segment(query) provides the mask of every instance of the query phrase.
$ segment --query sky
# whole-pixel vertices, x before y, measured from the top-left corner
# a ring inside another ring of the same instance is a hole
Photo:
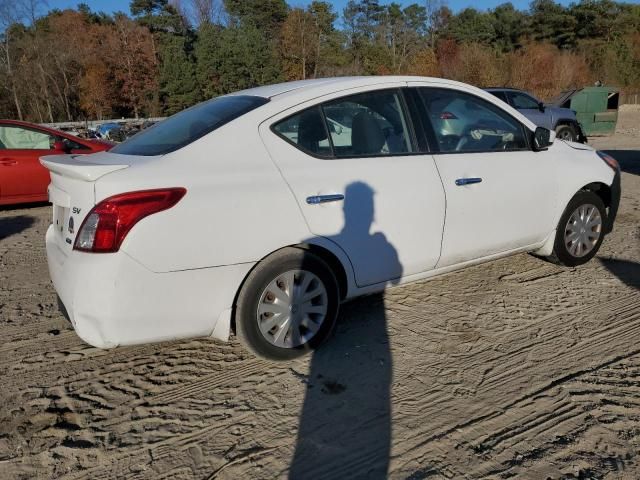
[[[104,11],[108,13],[112,13],[116,11],[123,11],[129,14],[129,6],[130,0],[85,0],[84,3],[87,3],[93,11]],[[490,9],[509,0],[492,0],[480,2],[471,0],[449,0],[445,3],[454,11],[458,11],[467,7],[472,7],[480,9]],[[75,8],[82,0],[46,0],[50,9],[57,8],[61,9],[68,8]],[[527,9],[531,0],[511,0],[511,2],[517,9]],[[335,11],[341,13],[348,0],[338,0],[332,2]],[[309,4],[311,0],[286,0],[290,6],[303,6]],[[394,0],[403,5],[407,5],[413,3],[423,4],[423,0]],[[381,0],[380,4],[390,4],[392,0]],[[559,3],[566,5],[572,2],[566,0],[560,0]],[[628,3],[638,3],[640,0],[636,0]]]

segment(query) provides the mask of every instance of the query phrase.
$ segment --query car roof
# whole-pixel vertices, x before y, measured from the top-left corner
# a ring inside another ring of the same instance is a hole
[[[51,129],[42,125],[30,122],[23,121],[19,120],[4,119],[0,119],[0,123],[3,124],[8,124],[17,126],[21,126],[31,128],[46,130],[50,131]]]
[[[500,91],[510,91],[526,93],[526,94],[531,95],[526,90],[510,87],[486,87],[488,88],[484,88],[484,90],[489,92]]]
[[[383,76],[366,76],[334,77],[294,81],[263,86],[239,91],[228,94],[229,96],[242,95],[249,95],[278,100],[300,93],[303,89],[305,94],[307,93],[311,94],[313,90],[322,91],[329,89],[337,91],[351,88],[362,87],[387,83],[398,83],[416,81],[421,82],[425,81],[444,85],[469,87],[469,85],[463,84],[452,80],[430,77],[408,76],[398,76],[387,75]]]
[[[335,77],[295,81],[263,86],[230,93],[224,96],[248,95],[268,98],[270,101],[255,111],[255,116],[262,116],[264,120],[280,114],[291,108],[295,108],[299,105],[326,96],[348,91],[352,89],[359,91],[363,88],[373,87],[377,89],[402,87],[414,83],[435,88],[450,88],[477,95],[491,102],[503,103],[494,97],[491,93],[477,87],[457,81],[434,77],[408,76],[398,76],[367,76]],[[535,125],[519,112],[507,105],[507,110],[530,129],[535,129]],[[499,108],[506,108],[503,104]]]

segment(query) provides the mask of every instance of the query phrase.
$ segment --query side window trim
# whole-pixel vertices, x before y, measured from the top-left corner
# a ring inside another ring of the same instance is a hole
[[[420,133],[418,139],[418,152],[424,154],[437,153],[439,148],[431,123],[427,120],[428,114],[419,92],[419,87],[405,87],[405,97],[408,97],[409,112],[411,119],[415,131]]]
[[[277,120],[269,125],[269,130],[275,135],[303,153],[319,160],[340,160],[366,158],[389,158],[416,155],[424,155],[425,152],[418,148],[417,135],[412,117],[404,97],[403,90],[409,87],[392,87],[387,88],[363,91],[364,92],[353,93],[322,102],[291,113],[291,114]],[[413,151],[401,153],[392,153],[383,155],[373,154],[342,156],[336,156],[330,129],[324,111],[324,105],[342,100],[365,93],[378,93],[381,92],[391,92],[396,94],[399,100],[401,111],[407,126],[409,137],[410,145]],[[281,123],[286,121],[291,118],[313,108],[318,108],[322,117],[324,125],[329,141],[331,152],[330,156],[323,156],[309,151],[305,149],[277,131],[276,126]]]
[[[333,140],[326,116],[323,107],[322,109],[322,104],[318,104],[315,108],[319,110],[325,132],[327,137],[330,150],[330,157],[318,157],[321,158],[327,158],[334,159],[336,158],[334,145]]]
[[[531,151],[531,131],[521,122],[510,114],[510,113],[480,97],[463,91],[444,87],[438,87],[418,86],[419,96],[425,112],[426,112],[427,123],[432,133],[434,140],[437,140],[434,127],[430,117],[428,108],[425,102],[425,98],[422,92],[431,89],[436,89],[445,90],[472,97],[481,102],[486,103],[500,110],[501,113],[507,116],[515,122],[520,128],[526,145],[524,148],[503,150],[481,150],[453,152],[445,151],[441,151],[438,142],[435,143],[437,148],[430,153],[439,155],[444,154],[449,154],[491,153]]]
[[[422,149],[419,144],[418,137],[418,129],[408,102],[407,95],[408,87],[397,88],[397,92],[400,100],[401,113],[404,117],[408,131],[412,151],[407,153],[414,154],[418,154],[423,153]],[[424,135],[422,131],[420,135]]]

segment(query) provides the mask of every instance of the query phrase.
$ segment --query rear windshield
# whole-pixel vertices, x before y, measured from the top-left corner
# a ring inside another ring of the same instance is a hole
[[[254,96],[241,95],[235,96],[220,97],[201,103],[174,115],[144,130],[110,150],[111,153],[147,156],[162,155],[180,149],[225,124],[268,102],[266,98]]]

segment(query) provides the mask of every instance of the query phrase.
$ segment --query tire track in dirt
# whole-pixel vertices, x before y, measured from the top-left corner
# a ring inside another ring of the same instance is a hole
[[[393,373],[390,388],[392,415],[390,478],[605,478],[634,479],[640,477],[636,456],[640,448],[640,355],[636,351],[640,320],[640,292],[597,261],[576,269],[563,269],[521,254],[424,282],[389,289],[382,300],[363,299],[345,306],[335,340],[325,347],[335,353],[335,362],[353,362],[356,350],[370,367],[363,371],[364,383],[343,382],[346,389],[331,399],[350,405],[356,385],[379,382],[375,344],[389,344]],[[54,293],[48,280],[41,241],[50,213],[49,209],[28,209],[38,219],[33,228],[0,243],[0,279],[9,283],[0,293],[0,368],[3,381],[0,403],[0,478],[85,478],[188,479],[285,478],[294,453],[304,398],[311,386],[322,387],[319,379],[309,377],[309,358],[278,366],[255,360],[233,340],[228,344],[203,339],[103,351],[83,345],[55,310]],[[362,475],[385,460],[372,454],[384,442],[383,436],[366,439],[355,431],[335,441],[336,456],[310,471],[315,477],[334,478]],[[628,199],[640,199],[640,177],[623,177],[623,188],[628,197],[621,207],[621,221],[602,246],[601,257],[640,263],[640,210],[632,210]],[[377,413],[356,405],[358,427],[365,430],[378,421]],[[384,318],[389,338],[366,337],[370,319]],[[339,422],[348,421],[339,410],[328,411],[318,410]],[[340,442],[355,447],[345,453]]]

